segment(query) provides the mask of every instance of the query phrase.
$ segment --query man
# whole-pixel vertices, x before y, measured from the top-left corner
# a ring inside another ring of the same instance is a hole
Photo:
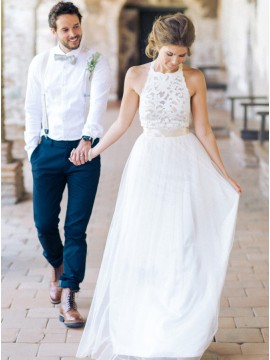
[[[71,2],[59,2],[50,11],[48,20],[52,33],[58,41],[57,45],[48,52],[37,55],[32,61],[29,68],[25,106],[26,114],[26,126],[25,137],[27,153],[32,166],[33,182],[33,197],[34,219],[44,256],[52,266],[52,276],[49,295],[52,303],[57,304],[61,302],[59,319],[68,327],[82,327],[85,321],[77,310],[74,294],[80,290],[79,285],[84,278],[87,246],[86,241],[86,230],[91,214],[100,175],[100,157],[88,162],[88,153],[92,146],[96,145],[103,133],[102,119],[106,110],[110,84],[110,73],[106,60],[98,53],[82,47],[81,15],[78,8]],[[68,202],[64,227],[65,241],[63,246],[58,228],[61,198],[66,185],[68,190]],[[74,162],[68,160],[72,151]]]

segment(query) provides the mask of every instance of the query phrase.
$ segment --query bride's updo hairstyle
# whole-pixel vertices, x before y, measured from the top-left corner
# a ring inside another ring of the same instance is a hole
[[[191,55],[190,48],[195,38],[195,29],[193,24],[191,20],[187,17],[181,13],[175,13],[177,14],[161,16],[155,20],[151,31],[148,37],[148,44],[145,51],[147,57],[154,59],[158,56],[158,51],[162,46],[171,45],[177,45],[188,48],[188,55]]]

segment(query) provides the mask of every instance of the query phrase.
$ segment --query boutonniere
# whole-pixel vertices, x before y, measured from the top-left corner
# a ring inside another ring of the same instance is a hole
[[[85,69],[89,71],[89,81],[91,78],[93,73],[99,58],[100,58],[101,54],[99,52],[95,52],[92,56],[88,61],[87,64],[87,68]]]

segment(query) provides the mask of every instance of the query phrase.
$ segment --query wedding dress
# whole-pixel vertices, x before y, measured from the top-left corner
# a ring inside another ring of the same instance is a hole
[[[164,74],[155,71],[152,61],[147,79],[140,98],[140,121],[144,130],[135,143],[124,170],[112,223],[110,229],[94,296],[89,315],[76,357],[90,357],[96,360],[198,360],[210,344],[218,328],[219,304],[230,252],[232,248],[239,195],[218,170],[197,138],[188,130],[190,119],[190,98],[181,65],[178,72]]]

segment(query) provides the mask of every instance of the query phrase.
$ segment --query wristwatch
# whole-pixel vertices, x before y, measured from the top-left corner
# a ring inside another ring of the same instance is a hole
[[[93,138],[90,136],[83,135],[81,139],[85,141],[91,141],[89,142],[93,143]]]

